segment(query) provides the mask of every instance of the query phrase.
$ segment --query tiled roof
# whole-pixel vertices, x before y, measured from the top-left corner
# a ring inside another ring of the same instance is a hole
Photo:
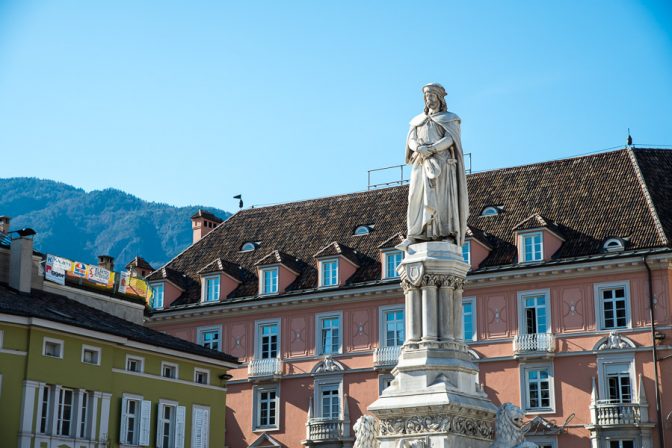
[[[321,249],[312,256],[315,258],[320,258],[332,256],[343,256],[354,264],[358,266],[360,263],[357,251],[339,242],[333,241]]]
[[[238,265],[229,262],[220,258],[217,258],[198,272],[201,275],[210,273],[219,272],[223,272],[227,274],[238,281],[242,281],[242,268]]]
[[[538,213],[534,213],[526,219],[514,226],[513,230],[518,232],[526,230],[536,229],[543,228],[547,228],[562,237],[558,224],[544,217]]]
[[[0,285],[0,312],[16,316],[35,317],[74,326],[80,328],[96,331],[127,338],[134,341],[227,362],[238,363],[237,358],[222,352],[216,351],[151,329],[125,320],[77,302],[60,295],[38,290],[33,290],[30,295],[20,294],[4,285]]]
[[[473,239],[478,241],[486,247],[491,250],[493,249],[491,245],[487,234],[481,230],[473,226],[467,226],[466,236]]]
[[[298,258],[277,250],[274,250],[264,257],[255,263],[255,266],[261,266],[279,263],[284,265],[288,268],[297,273],[301,272],[304,267],[305,263],[302,263]]]
[[[638,150],[633,151],[639,164],[633,164],[629,149],[472,174],[467,177],[471,214],[468,223],[473,233],[486,240],[492,251],[474,273],[495,267],[516,265],[514,227],[536,213],[547,222],[557,223],[556,231],[566,239],[553,261],[600,254],[606,236],[629,238],[629,250],[667,246],[672,234],[671,180],[672,150]],[[405,232],[408,186],[401,186],[240,211],[166,265],[175,272],[184,273],[186,292],[175,304],[197,302],[199,298],[198,272],[215,258],[220,258],[253,271],[261,250],[277,250],[290,254],[305,264],[289,291],[317,288],[318,277],[314,257],[336,242],[338,246],[350,248],[360,267],[347,283],[356,284],[380,279],[379,251]],[[253,275],[231,294],[231,298],[254,296],[257,292],[257,278]],[[352,230],[363,223],[374,224],[376,230],[365,236],[354,236]],[[479,216],[481,210],[490,205],[502,206],[502,212],[493,216]],[[238,251],[244,241],[259,241],[259,249],[248,252]],[[643,181],[638,178],[638,165],[648,189],[643,187]],[[647,190],[654,204],[647,203]],[[662,224],[667,236],[659,231]],[[656,212],[661,225],[656,226]]]
[[[223,220],[215,215],[207,211],[199,209],[194,215],[192,215],[191,219],[193,219],[201,217],[205,219],[219,223],[223,222]]]
[[[125,266],[125,269],[128,269],[132,267],[136,267],[142,269],[153,271],[154,269],[144,258],[137,256]]]

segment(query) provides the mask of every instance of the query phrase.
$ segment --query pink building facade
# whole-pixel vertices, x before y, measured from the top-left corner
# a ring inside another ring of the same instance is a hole
[[[470,211],[468,240],[462,252],[471,267],[463,297],[463,333],[480,368],[480,382],[496,404],[511,402],[523,408],[532,423],[529,439],[544,447],[647,448],[672,444],[669,415],[672,410],[672,360],[665,360],[672,352],[672,246],[671,183],[663,171],[672,166],[672,151],[626,149],[609,153],[469,175]],[[238,212],[148,278],[165,294],[162,308],[154,310],[148,324],[153,328],[236,356],[244,363],[228,382],[227,447],[352,446],[354,422],[388,385],[406,332],[404,296],[395,270],[403,255],[393,247],[401,241],[405,225],[406,187],[392,188]]]

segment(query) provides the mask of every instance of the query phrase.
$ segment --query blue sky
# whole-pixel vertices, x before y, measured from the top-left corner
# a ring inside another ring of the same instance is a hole
[[[449,109],[462,117],[464,151],[472,153],[474,170],[484,170],[572,156],[624,144],[629,127],[637,144],[672,145],[672,7],[664,1],[487,2],[366,2],[356,1],[320,2],[128,1],[0,0],[0,145],[3,155],[0,177],[29,176],[59,180],[88,190],[116,187],[145,199],[179,205],[202,204],[235,210],[234,194],[242,193],[247,205],[273,203],[364,190],[367,185],[367,170],[402,163],[408,120],[422,110],[421,85],[439,81],[447,88]]]

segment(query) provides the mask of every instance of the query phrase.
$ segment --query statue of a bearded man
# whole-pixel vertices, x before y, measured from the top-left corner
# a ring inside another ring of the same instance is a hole
[[[468,211],[468,200],[466,179],[460,133],[460,118],[447,110],[445,99],[446,90],[439,83],[431,83],[423,87],[425,106],[424,112],[411,119],[406,145],[406,163],[411,165],[411,169],[407,215],[407,239],[397,247],[405,251],[412,244],[423,241],[449,241],[459,246],[464,244]]]

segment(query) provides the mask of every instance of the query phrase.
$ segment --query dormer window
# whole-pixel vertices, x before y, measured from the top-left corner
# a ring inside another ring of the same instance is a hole
[[[471,242],[470,240],[466,240],[462,247],[462,252],[463,258],[465,263],[471,265]]]
[[[163,281],[158,283],[154,283],[150,285],[152,292],[151,300],[150,304],[153,309],[162,309],[164,306],[164,295],[165,289]]]
[[[403,254],[401,251],[396,250],[392,251],[384,253],[385,263],[384,267],[385,271],[384,274],[384,278],[398,278],[399,276],[397,269],[403,259]]]
[[[604,242],[603,247],[604,251],[609,252],[622,252],[625,248],[625,244],[623,240],[619,238],[609,238]]]
[[[356,236],[360,236],[367,235],[371,232],[373,226],[369,225],[359,225],[354,231],[354,235]]]
[[[257,249],[258,245],[257,243],[253,242],[244,242],[240,249],[240,252],[251,252]]]
[[[274,294],[278,293],[278,267],[268,267],[260,270],[261,274],[261,288],[262,294],[266,295],[270,294]]]
[[[541,261],[543,258],[543,236],[542,232],[532,232],[532,233],[521,234],[522,250],[522,262],[530,262]]]
[[[501,208],[496,206],[486,206],[481,212],[480,216],[495,216],[501,213]]]
[[[220,277],[218,274],[217,276],[207,277],[205,279],[206,293],[204,301],[209,302],[214,301],[218,301],[220,296]]]
[[[320,271],[321,277],[321,281],[320,286],[324,287],[337,286],[338,284],[338,277],[339,259],[329,259],[320,261],[321,268]]]

